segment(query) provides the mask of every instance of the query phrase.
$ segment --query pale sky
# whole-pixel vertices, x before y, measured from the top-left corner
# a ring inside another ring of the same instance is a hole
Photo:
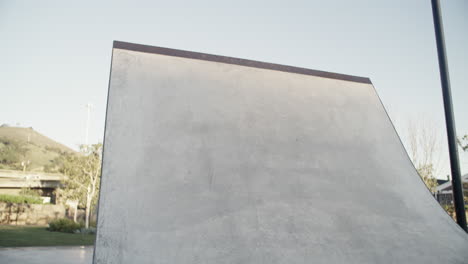
[[[117,40],[270,62],[367,77],[372,81],[404,142],[407,123],[422,116],[434,122],[441,133],[445,145],[446,139],[440,82],[430,0],[398,1],[270,1],[110,1],[36,1],[0,0],[0,59],[0,86],[1,90],[0,123],[31,127],[49,137],[76,149],[85,139],[86,114],[85,103],[93,103],[89,142],[102,142],[108,81],[110,68],[112,41]],[[458,135],[468,134],[468,0],[442,0],[442,6],[454,106]],[[443,144],[441,178],[449,173],[447,147]],[[462,173],[468,173],[468,153],[460,152]]]

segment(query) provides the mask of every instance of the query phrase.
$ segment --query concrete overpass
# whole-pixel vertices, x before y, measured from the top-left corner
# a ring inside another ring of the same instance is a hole
[[[30,172],[26,172],[10,170],[0,170],[0,194],[9,194],[16,195],[20,192],[22,188],[29,188],[42,190],[43,196],[47,196],[53,198],[53,191],[57,188],[61,186],[61,182],[65,179],[64,175],[56,173]]]

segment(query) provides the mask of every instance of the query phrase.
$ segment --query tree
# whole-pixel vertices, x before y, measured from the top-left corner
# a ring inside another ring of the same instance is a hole
[[[458,139],[458,143],[460,147],[461,147],[464,152],[468,152],[468,134],[467,134],[462,137]],[[467,204],[468,206],[468,190],[467,192],[465,188],[464,194],[464,198],[465,204]]]
[[[99,189],[101,169],[102,144],[95,144],[93,145],[80,145],[80,155],[72,154],[62,156],[59,164],[61,164],[60,172],[67,176],[64,182],[65,188],[63,189],[65,198],[78,200],[79,204],[85,208],[85,227],[89,228],[90,209],[96,205]]]
[[[462,137],[458,139],[458,143],[460,147],[461,147],[463,151],[467,151],[468,153],[468,134],[467,134]]]
[[[436,176],[439,171],[440,154],[439,150],[440,146],[440,135],[434,123],[428,121],[423,119],[419,119],[417,120],[411,120],[408,124],[408,133],[409,155],[418,173],[432,193],[434,193],[437,186],[437,181]]]
[[[29,151],[25,144],[19,141],[12,140],[7,138],[1,137],[0,140],[0,163],[6,166],[10,169],[23,169],[22,162],[24,162],[26,156]]]

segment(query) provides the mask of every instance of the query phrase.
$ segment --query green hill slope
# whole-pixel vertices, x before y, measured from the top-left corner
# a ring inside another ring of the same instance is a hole
[[[49,166],[53,166],[52,160],[65,153],[74,153],[75,151],[39,133],[31,128],[11,127],[2,126],[0,129],[0,169],[10,169],[23,170],[22,162],[26,164],[26,170],[31,171],[47,171]]]

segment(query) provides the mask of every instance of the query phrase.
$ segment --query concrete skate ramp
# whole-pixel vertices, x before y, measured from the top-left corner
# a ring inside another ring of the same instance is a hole
[[[269,264],[328,263],[468,263],[468,237],[439,206],[420,179],[405,151],[369,79],[291,67],[189,52],[118,42],[114,44],[105,137],[103,171],[98,220],[98,231],[94,263],[201,263],[205,264],[262,263]]]

